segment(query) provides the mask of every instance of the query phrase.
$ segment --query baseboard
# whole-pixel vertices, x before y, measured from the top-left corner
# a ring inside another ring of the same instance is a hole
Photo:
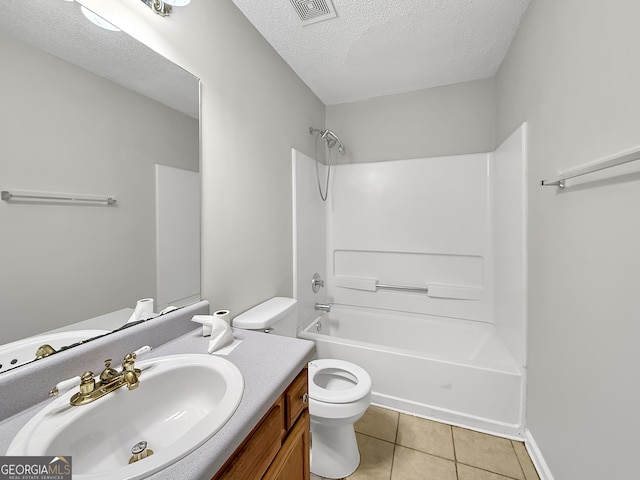
[[[541,480],[554,480],[553,476],[538,447],[529,429],[525,429],[524,438],[525,436],[525,446]]]
[[[372,404],[411,415],[488,434],[518,441],[524,441],[524,431],[521,425],[508,424],[488,419],[466,415],[456,412],[443,409],[372,391]]]

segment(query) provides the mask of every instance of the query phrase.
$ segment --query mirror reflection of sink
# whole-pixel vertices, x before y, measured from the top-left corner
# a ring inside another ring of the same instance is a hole
[[[77,389],[60,396],[37,413],[18,433],[7,450],[6,455],[19,456],[23,455],[72,456],[72,472],[74,480],[96,480],[137,479],[151,474],[177,461],[201,445],[218,431],[234,413],[242,397],[244,386],[243,376],[234,364],[225,359],[210,355],[182,354],[137,361],[135,366],[142,370],[139,387],[134,390],[120,388],[89,404],[80,406],[70,406],[68,402]],[[131,464],[132,448],[144,441],[153,454]]]
[[[97,329],[74,330],[68,331],[47,333],[26,338],[0,346],[0,372],[19,366],[32,361],[36,359],[36,352],[40,346],[47,344],[54,348],[56,351],[63,347],[72,345],[78,342],[106,334],[112,332],[109,330]]]

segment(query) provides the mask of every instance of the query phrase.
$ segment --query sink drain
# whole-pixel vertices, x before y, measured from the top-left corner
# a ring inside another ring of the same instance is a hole
[[[147,448],[147,441],[140,441],[132,447],[131,451],[132,455],[128,463],[131,464],[143,459],[153,454],[153,450]]]

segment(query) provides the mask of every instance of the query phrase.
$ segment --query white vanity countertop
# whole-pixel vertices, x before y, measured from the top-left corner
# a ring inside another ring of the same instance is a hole
[[[233,351],[224,357],[238,367],[244,378],[245,386],[242,399],[236,411],[229,421],[211,438],[200,447],[179,461],[147,478],[158,480],[188,479],[193,480],[210,480],[255,426],[275,401],[313,356],[316,350],[313,342],[287,337],[234,329],[234,337],[242,341]],[[209,339],[201,337],[201,327],[155,349],[147,358],[183,353],[206,353]],[[43,402],[4,420],[0,425],[0,452],[5,453],[11,441],[16,434],[33,415],[47,403]],[[50,385],[41,385],[48,390]]]

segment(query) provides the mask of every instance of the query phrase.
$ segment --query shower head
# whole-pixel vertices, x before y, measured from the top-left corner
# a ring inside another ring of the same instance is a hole
[[[342,143],[340,139],[335,133],[328,129],[320,130],[309,127],[309,133],[311,134],[318,133],[327,143],[328,148],[331,149],[338,144],[338,152],[343,155],[346,153],[346,149]]]
[[[337,142],[337,140],[334,134],[329,130],[327,129],[321,132],[321,137],[325,139],[329,147],[329,148],[333,148]]]

